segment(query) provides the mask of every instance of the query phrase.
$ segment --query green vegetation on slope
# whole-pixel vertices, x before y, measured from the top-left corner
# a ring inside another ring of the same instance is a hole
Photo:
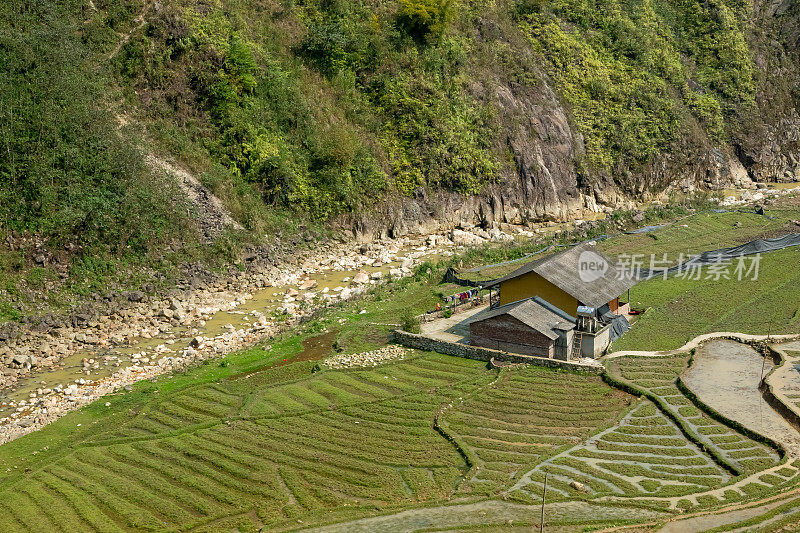
[[[437,407],[455,395],[464,394],[491,380],[493,376],[476,362],[429,355],[375,370],[311,373],[301,362],[295,372],[284,372],[282,367],[162,395],[111,433],[97,435],[94,442],[76,446],[74,451],[26,476],[23,490],[10,489],[2,530],[29,529],[152,529],[166,527],[189,527],[228,517],[248,523],[269,524],[320,514],[327,517],[332,509],[350,514],[372,508],[447,496],[452,492],[463,461],[451,444],[431,430],[430,421]],[[273,372],[283,373],[281,383],[271,384]],[[54,507],[38,507],[47,501]]]
[[[230,180],[255,184],[267,204],[301,207],[317,219],[356,208],[396,187],[407,194],[419,186],[440,186],[472,194],[495,175],[496,159],[487,149],[491,137],[490,110],[480,105],[464,91],[468,82],[465,65],[475,45],[461,31],[444,32],[449,7],[431,2],[406,2],[401,5],[363,2],[310,2],[266,6],[234,1],[198,6],[191,2],[172,1],[157,14],[149,13],[147,30],[139,32],[122,49],[116,62],[123,84],[138,93],[129,93],[131,104],[143,107],[148,116],[176,138],[168,146],[183,156],[218,163],[217,171],[231,175],[221,183],[209,181],[223,192]]]
[[[94,9],[76,1],[39,4],[31,10],[18,3],[6,3],[0,21],[5,53],[0,97],[5,146],[2,155],[4,226],[72,235],[116,245],[139,245],[162,237],[170,215],[163,188],[147,183],[131,136],[117,131],[114,112],[123,96],[127,118],[142,120],[150,139],[195,168],[249,228],[262,230],[269,213],[262,205],[290,206],[320,218],[358,208],[394,190],[407,195],[418,187],[441,187],[469,194],[479,191],[512,164],[505,149],[507,135],[484,91],[493,83],[535,86],[535,61],[525,49],[532,44],[585,137],[589,164],[598,168],[644,162],[671,146],[692,114],[717,138],[730,128],[730,119],[752,102],[755,91],[746,33],[750,4],[732,0],[664,2],[651,0],[586,2],[574,0],[486,3],[421,0],[381,3],[366,0],[254,3],[237,0],[217,0],[199,5],[185,0],[171,0],[153,5],[143,0],[93,3]]]
[[[579,440],[614,418],[627,396],[603,384],[598,378],[536,368],[516,370],[491,389],[487,419],[499,416],[490,429],[479,416],[448,418],[449,429],[489,468],[480,469],[467,488],[462,489],[464,476],[474,474],[456,446],[431,428],[436,411],[459,398],[474,396],[477,408],[487,385],[499,376],[480,362],[435,354],[411,354],[403,361],[374,368],[310,373],[314,362],[299,362],[252,372],[226,374],[228,368],[277,358],[258,349],[228,356],[230,367],[203,366],[182,376],[139,385],[134,392],[111,398],[111,407],[103,407],[101,401],[0,449],[0,461],[7,465],[30,465],[25,471],[11,467],[0,479],[4,513],[0,513],[4,531],[161,529],[224,524],[243,528],[286,527],[301,520],[308,525],[356,518],[425,502],[446,501],[457,492],[495,494],[512,480],[502,462],[524,443],[506,433],[500,418],[510,424],[539,420],[543,430],[528,428],[529,454],[519,466],[553,454],[560,439]],[[540,399],[559,394],[579,393],[599,403],[589,419],[580,405],[551,406],[553,413],[547,420],[536,414],[540,401],[515,401],[533,383]],[[287,355],[288,340],[275,345],[278,356]],[[547,433],[554,424],[562,429],[555,439]],[[501,414],[515,410],[511,421]]]
[[[99,51],[114,38],[110,25],[93,18],[81,25],[85,2],[76,0],[61,2],[4,2],[0,8],[0,127],[3,136],[0,154],[0,231],[29,231],[54,240],[57,246],[69,242],[84,246],[108,248],[115,254],[142,253],[182,232],[185,209],[174,185],[150,176],[135,147],[136,139],[124,129],[120,130],[108,103],[111,97],[108,77],[104,76]]]
[[[460,492],[490,496],[504,489],[541,461],[577,444],[602,427],[611,425],[632,400],[629,395],[610,388],[596,376],[588,376],[533,367],[503,375],[497,385],[483,393],[474,396],[444,415],[443,420],[447,428],[469,452],[478,468],[473,476],[461,486]],[[582,402],[574,402],[573,398],[581,398]]]
[[[597,173],[616,168],[612,178],[632,192],[641,189],[636,168],[661,152],[682,150],[679,140],[704,136],[693,124],[698,119],[716,142],[728,137],[758,91],[748,45],[750,4],[733,0],[663,2],[654,0],[452,2],[447,0],[318,0],[258,2],[239,0],[94,1],[68,0],[64,2],[5,2],[0,9],[0,130],[0,241],[10,232],[36,234],[53,251],[70,241],[68,279],[102,286],[143,262],[162,270],[181,261],[231,255],[239,241],[226,236],[216,249],[197,251],[182,194],[165,178],[145,167],[142,154],[151,152],[172,156],[196,173],[250,232],[244,239],[259,240],[283,227],[310,221],[318,226],[339,213],[372,210],[380,201],[398,195],[417,195],[442,189],[471,195],[517,170],[508,135],[531,117],[509,116],[515,108],[532,110],[557,104],[538,100],[544,81],[552,85],[587,146],[580,184],[587,185]],[[0,317],[15,318],[20,310],[4,302]],[[517,102],[498,102],[498,94],[509,88]],[[14,274],[7,284],[21,285]]]
[[[715,0],[710,2],[645,0],[636,1],[616,0],[583,1],[577,0],[523,0],[518,5],[519,16],[533,46],[544,58],[548,73],[555,80],[563,98],[572,108],[573,117],[586,137],[586,150],[589,163],[599,168],[620,169],[631,164],[648,162],[657,154],[668,149],[686,127],[689,115],[700,121],[713,141],[721,141],[732,126],[736,129],[735,115],[754,103],[755,90],[752,61],[745,31],[751,15],[751,3],[735,0]]]

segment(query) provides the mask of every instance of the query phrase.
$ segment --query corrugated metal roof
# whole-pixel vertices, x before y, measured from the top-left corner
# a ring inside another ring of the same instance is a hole
[[[620,276],[616,263],[600,252],[592,244],[586,243],[568,249],[562,252],[541,258],[525,265],[511,273],[492,282],[490,286],[494,286],[506,281],[531,272],[535,272],[575,298],[582,304],[594,307],[598,307],[616,298],[637,283],[633,277]],[[591,264],[603,264],[607,265],[604,271],[590,270]]]
[[[570,316],[563,313],[557,313],[550,309],[550,304],[537,297],[505,305],[478,315],[471,323],[482,321],[506,314],[515,318],[524,324],[553,340],[557,339],[559,335],[555,330],[567,331],[575,328],[575,323],[564,319]]]

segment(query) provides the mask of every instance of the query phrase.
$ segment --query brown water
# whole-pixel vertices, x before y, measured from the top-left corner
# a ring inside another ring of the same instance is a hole
[[[714,340],[700,347],[695,354],[693,365],[683,378],[684,382],[701,400],[729,418],[741,423],[750,429],[769,437],[785,446],[787,450],[796,457],[800,456],[800,434],[778,413],[767,404],[758,388],[761,376],[769,373],[773,365],[771,360],[763,357],[750,346],[727,340]]]
[[[779,183],[766,183],[768,189],[749,190],[752,192],[763,192],[766,190],[785,190],[800,187],[800,182],[783,182]],[[739,200],[745,189],[723,189],[721,192],[725,198],[732,196],[737,200]]]

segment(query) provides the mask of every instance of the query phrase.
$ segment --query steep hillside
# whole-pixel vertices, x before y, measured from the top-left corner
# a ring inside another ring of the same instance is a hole
[[[443,0],[120,0],[68,0],[60,2],[5,2],[0,8],[0,128],[0,229],[7,236],[41,239],[49,247],[67,245],[71,256],[149,257],[166,249],[204,258],[195,246],[205,225],[192,223],[210,205],[214,220],[236,220],[255,241],[302,222],[320,225],[330,220],[361,237],[424,230],[436,224],[521,222],[577,216],[602,204],[614,207],[658,195],[761,181],[800,179],[799,5],[788,0],[500,0],[496,2]],[[197,201],[211,196],[194,181],[186,197],[187,172],[221,200]],[[172,159],[176,173],[146,162]]]
[[[322,218],[349,213],[372,215],[374,200],[391,198],[379,208],[390,212],[388,228],[397,234],[431,217],[513,222],[560,217],[585,207],[677,189],[796,178],[799,123],[798,111],[797,6],[728,0],[708,2],[528,0],[516,2],[456,2],[439,0],[282,2],[168,1],[148,8],[145,25],[123,46],[113,66],[131,109],[159,128],[163,145],[207,174],[206,181],[232,204],[231,183],[254,184],[269,205],[299,206],[312,217]],[[131,13],[142,7],[142,2],[131,2]]]

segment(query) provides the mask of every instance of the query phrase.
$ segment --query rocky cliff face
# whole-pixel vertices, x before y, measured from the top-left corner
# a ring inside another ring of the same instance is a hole
[[[754,2],[754,18],[752,24],[751,48],[759,82],[756,98],[757,110],[754,114],[743,118],[743,133],[732,140],[732,145],[737,156],[753,180],[783,182],[800,180],[800,94],[799,55],[800,51],[800,4],[791,0],[767,0]]]
[[[485,227],[577,218],[612,209],[631,208],[638,202],[666,198],[671,194],[721,190],[727,188],[754,188],[756,182],[800,182],[800,4],[791,0],[773,0],[754,3],[749,38],[757,88],[754,107],[729,118],[740,126],[722,142],[713,142],[698,122],[689,120],[674,146],[639,168],[618,168],[614,173],[587,169],[584,164],[584,139],[570,118],[570,112],[558,95],[551,80],[534,66],[535,84],[521,85],[501,76],[485,78],[477,76],[470,89],[477,98],[488,103],[497,113],[509,158],[497,182],[490,184],[480,195],[464,196],[445,190],[431,192],[419,188],[411,198],[396,199],[382,206],[340,220],[360,239],[401,235],[472,224]]]

